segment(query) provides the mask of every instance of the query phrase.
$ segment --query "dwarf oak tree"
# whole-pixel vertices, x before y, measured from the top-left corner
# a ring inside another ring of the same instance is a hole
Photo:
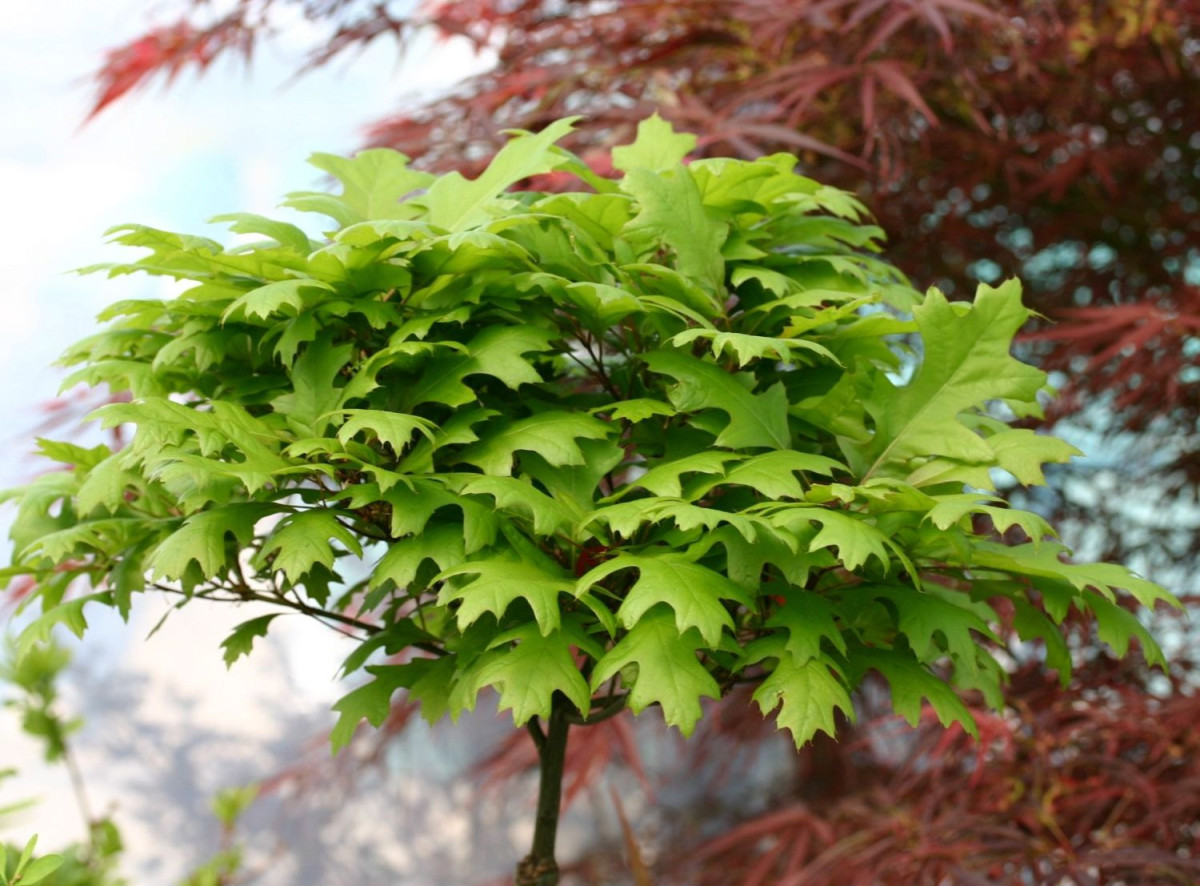
[[[795,157],[682,162],[696,141],[652,116],[613,158],[622,178],[605,180],[555,143],[573,127],[570,119],[512,138],[478,179],[418,171],[388,149],[312,160],[342,184],[341,194],[293,193],[286,205],[332,219],[325,240],[284,222],[243,214],[222,217],[238,232],[267,238],[241,247],[135,225],[114,228],[117,242],[150,250],[138,261],[103,267],[111,276],[142,272],[190,282],[178,297],[117,302],[103,316],[110,326],[66,352],[78,380],[130,394],[95,413],[102,425],[137,429],[123,450],[43,441],[43,453],[65,466],[10,494],[19,501],[12,574],[34,576],[44,611],[22,637],[28,647],[61,622],[81,633],[89,602],[129,611],[132,594],[156,589],[188,600],[259,601],[335,623],[361,638],[342,670],[368,678],[336,704],[335,751],[365,719],[378,726],[401,689],[433,720],[469,710],[487,687],[539,746],[542,778],[532,850],[518,868],[517,883],[557,883],[554,849],[564,752],[570,729],[653,706],[686,735],[703,715],[702,701],[754,683],[753,700],[800,744],[855,713],[850,693],[871,670],[887,678],[895,710],[914,722],[926,700],[943,723],[976,727],[952,686],[974,689],[999,707],[1005,678],[996,627],[1007,612],[1023,637],[1041,637],[1064,683],[1071,663],[1055,626],[1074,608],[1095,618],[1102,636],[1122,655],[1134,636],[1152,661],[1161,655],[1141,623],[1120,604],[1123,590],[1147,607],[1171,595],[1119,566],[1071,564],[1042,517],[1006,506],[994,491],[997,470],[1028,484],[1042,483],[1042,467],[1074,454],[1065,442],[1008,425],[1003,416],[1037,416],[1046,376],[1009,355],[1011,339],[1028,317],[1016,281],[980,289],[972,305],[917,291],[876,253],[879,235],[853,197],[794,173]],[[511,190],[527,178],[551,171],[574,173],[591,190],[549,194]],[[223,644],[228,663],[247,653],[277,615],[245,621]]]

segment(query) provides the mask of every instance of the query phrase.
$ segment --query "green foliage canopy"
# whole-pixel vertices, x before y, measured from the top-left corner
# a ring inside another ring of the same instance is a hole
[[[997,417],[1039,415],[1045,375],[1009,356],[1011,339],[1028,317],[1016,281],[980,289],[971,305],[920,292],[877,255],[880,235],[851,196],[794,173],[795,157],[682,162],[695,140],[652,117],[614,158],[621,179],[602,180],[554,143],[572,128],[569,120],[514,137],[477,180],[419,172],[390,150],[313,160],[342,184],[341,194],[294,193],[285,205],[331,218],[327,239],[315,240],[293,224],[242,214],[222,217],[261,242],[229,248],[209,239],[132,225],[115,229],[116,242],[150,251],[135,262],[104,266],[110,276],[143,272],[188,282],[177,297],[117,302],[102,315],[109,327],[66,352],[72,383],[106,384],[131,398],[95,413],[104,426],[136,429],[122,450],[44,441],[44,454],[71,470],[47,473],[18,491],[13,574],[33,575],[45,613],[25,632],[27,647],[60,622],[82,632],[89,601],[129,611],[132,594],[157,589],[191,598],[264,602],[344,624],[362,634],[343,671],[371,677],[339,702],[334,747],[344,744],[364,717],[378,726],[402,688],[434,719],[471,709],[488,686],[518,724],[549,713],[557,692],[581,719],[627,704],[635,713],[655,704],[686,735],[702,716],[701,700],[756,682],[755,701],[801,744],[853,711],[850,694],[872,670],[887,679],[897,711],[913,721],[928,701],[943,722],[975,726],[952,687],[977,690],[1000,706],[1004,679],[994,628],[1004,611],[1025,638],[1042,637],[1064,682],[1072,663],[1055,627],[1073,608],[1098,620],[1101,635],[1123,654],[1134,637],[1154,662],[1159,647],[1121,601],[1126,593],[1148,607],[1170,595],[1117,565],[1074,565],[1041,517],[1008,507],[996,494],[997,470],[1028,484],[1042,482],[1042,465],[1068,460],[1073,448]],[[244,622],[223,645],[230,664],[271,628],[272,614]],[[576,174],[591,190],[550,194],[512,189],[531,176]],[[67,594],[77,580],[93,592]]]

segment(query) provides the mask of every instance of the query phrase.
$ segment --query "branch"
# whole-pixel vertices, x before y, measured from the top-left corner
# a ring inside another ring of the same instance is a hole
[[[540,755],[545,747],[546,741],[546,735],[542,730],[537,715],[527,721],[526,727],[529,732]]]
[[[628,693],[617,697],[595,713],[589,715],[586,719],[581,715],[572,711],[564,714],[568,724],[580,726],[588,726],[595,725],[616,716],[626,708]]]
[[[396,541],[391,536],[373,533],[364,529],[360,526],[356,526],[350,523],[344,521],[335,515],[335,519],[339,525],[351,532],[356,533],[376,541],[387,542],[391,542]],[[367,522],[362,518],[358,518],[364,522]],[[333,509],[325,509],[331,511]]]
[[[96,828],[97,822],[92,812],[82,772],[72,751],[64,736],[62,740],[61,758],[68,772],[76,804],[87,829],[87,858],[90,863],[95,861],[97,848],[96,843]]]
[[[182,596],[199,596],[203,599],[210,599],[216,602],[229,602],[236,603],[250,601],[262,602],[279,606],[299,612],[319,620],[326,619],[358,629],[370,635],[376,634],[384,630],[384,626],[370,623],[339,613],[314,607],[299,600],[294,601],[282,596],[273,596],[259,593],[248,587],[239,587],[230,591],[237,597],[221,598],[206,597],[201,594],[191,595],[185,594],[182,590],[156,583],[150,586],[157,590]],[[441,657],[447,655],[447,651],[431,643],[415,643],[413,647],[436,656]],[[326,625],[339,631],[334,625]]]

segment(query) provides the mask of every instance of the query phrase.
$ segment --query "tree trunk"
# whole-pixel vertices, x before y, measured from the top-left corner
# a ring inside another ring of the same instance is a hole
[[[566,718],[570,704],[556,694],[545,735],[541,736],[536,724],[532,725],[538,745],[540,768],[540,780],[534,834],[530,853],[517,865],[515,886],[557,886],[560,877],[555,857],[555,844],[561,805],[562,782],[568,736],[570,726]]]

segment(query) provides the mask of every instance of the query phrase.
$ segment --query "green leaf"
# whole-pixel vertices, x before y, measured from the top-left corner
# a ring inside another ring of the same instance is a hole
[[[773,527],[757,514],[745,515],[708,507],[701,507],[679,499],[657,497],[649,499],[637,499],[596,509],[585,521],[584,528],[595,522],[604,522],[614,532],[630,540],[643,525],[673,521],[677,528],[685,532],[702,527],[710,531],[726,524],[736,529],[748,542],[757,540],[761,530],[772,531]]]
[[[484,409],[457,410],[450,418],[445,420],[435,433],[433,441],[420,440],[404,458],[399,466],[402,471],[409,473],[430,473],[434,471],[433,456],[435,451],[447,447],[476,442],[480,440],[473,427],[499,414],[496,410]],[[380,479],[381,486],[393,486],[395,482],[386,484]]]
[[[420,379],[401,395],[408,409],[412,409],[426,402],[435,402],[454,407],[472,402],[475,398],[475,392],[462,381],[469,376],[481,374],[495,377],[514,390],[523,384],[541,382],[541,375],[524,354],[549,351],[554,334],[538,327],[523,325],[498,325],[483,330],[466,345],[467,355],[440,357],[431,362],[421,374]]]
[[[38,835],[34,834],[27,842],[17,862],[16,869],[16,874],[19,875],[24,869],[32,858],[35,850],[38,839]]]
[[[60,868],[65,860],[62,856],[55,854],[48,854],[33,860],[22,870],[13,882],[18,883],[22,886],[31,886],[40,882]]]
[[[278,510],[277,506],[256,502],[245,502],[211,509],[193,515],[154,549],[146,565],[157,576],[177,580],[184,578],[191,563],[195,563],[203,577],[213,577],[225,570],[231,561],[231,545],[245,548],[253,537],[255,522]]]
[[[122,452],[110,456],[89,470],[78,490],[76,497],[76,505],[78,512],[82,515],[90,514],[98,508],[102,508],[110,513],[114,513],[125,503],[124,494],[127,487],[136,481],[137,475],[126,468]]]
[[[453,231],[465,230],[485,218],[484,209],[512,185],[531,176],[551,171],[561,165],[565,160],[552,149],[553,144],[574,129],[575,118],[566,118],[552,123],[536,135],[523,133],[510,140],[495,156],[484,172],[475,180],[468,180],[456,172],[441,176],[429,186],[428,193],[421,199],[429,208],[429,220],[434,224]]]
[[[469,554],[491,544],[495,539],[499,524],[493,509],[470,497],[456,495],[445,488],[444,484],[427,479],[416,479],[391,488],[380,496],[370,496],[371,500],[382,500],[391,505],[390,534],[397,538],[422,531],[435,512],[445,507],[458,507],[462,513],[461,534],[465,552]]]
[[[37,454],[58,463],[70,465],[77,469],[91,470],[111,456],[111,449],[106,445],[101,445],[87,449],[65,441],[57,441],[44,438],[37,438]]]
[[[409,619],[405,618],[386,626],[358,644],[354,651],[347,655],[340,669],[340,675],[345,678],[364,666],[374,652],[383,649],[390,657],[414,646],[436,644],[436,639]]]
[[[402,214],[399,201],[415,191],[428,187],[435,177],[429,173],[410,169],[405,155],[387,149],[369,149],[358,153],[353,159],[322,153],[311,154],[308,162],[338,179],[343,184],[343,193],[337,197],[322,193],[300,192],[291,194],[285,205],[305,211],[317,211],[330,215],[344,227],[365,220],[394,218]]]
[[[681,321],[686,325],[693,323],[702,328],[711,328],[711,319],[720,316],[723,306],[693,278],[674,268],[652,262],[623,263],[621,270],[635,277],[638,281],[641,291],[660,294],[644,294],[640,296],[641,303],[657,312]]]
[[[239,624],[232,632],[220,645],[224,650],[223,659],[228,668],[240,657],[250,654],[256,637],[266,637],[271,621],[283,613],[274,613],[258,617]]]
[[[426,528],[414,535],[391,543],[372,571],[369,586],[372,592],[390,581],[403,593],[416,578],[420,566],[427,560],[434,562],[441,571],[462,564],[465,558],[462,527],[458,525],[443,525]]]
[[[608,406],[595,408],[591,412],[601,414],[607,413],[615,420],[626,420],[634,424],[655,416],[663,416],[668,417],[675,414],[675,409],[668,404],[657,400],[645,398],[636,398],[615,403]]]
[[[911,726],[917,726],[920,720],[922,701],[927,699],[944,727],[958,721],[971,737],[978,738],[978,728],[972,715],[952,688],[933,674],[906,651],[864,647],[854,649],[850,660],[862,671],[875,669],[887,679],[891,689],[893,705],[896,713],[904,717]]]
[[[412,245],[444,236],[446,231],[424,220],[404,218],[406,219],[378,219],[356,223],[342,229],[334,234],[333,238],[337,243],[360,247],[376,245],[379,241],[389,239]],[[406,214],[408,209],[400,210]]]
[[[754,540],[748,540],[732,527],[726,526],[706,534],[693,551],[699,556],[714,544],[722,544],[726,551],[726,572],[731,580],[755,594],[763,592],[763,570],[769,564],[775,566],[787,581],[797,587],[806,586],[811,570],[825,568],[837,562],[828,550],[806,551],[806,545],[795,547],[780,533],[760,532]]]
[[[405,450],[415,434],[419,433],[433,441],[437,427],[429,420],[416,416],[403,413],[362,409],[344,409],[337,412],[347,418],[337,432],[337,438],[344,443],[348,443],[353,437],[362,432],[367,431],[380,442],[389,446],[397,457]]]
[[[822,643],[827,642],[844,655],[847,650],[845,641],[835,621],[835,607],[829,600],[817,594],[798,590],[791,590],[784,596],[784,602],[767,621],[767,627],[785,629],[789,635],[783,647],[795,665],[802,665],[823,655]]]
[[[986,443],[992,449],[995,465],[1008,472],[1024,485],[1045,485],[1045,479],[1041,468],[1047,463],[1056,464],[1067,463],[1072,457],[1084,455],[1082,451],[1063,440],[1046,434],[1040,434],[1028,429],[1010,429],[998,432],[987,438]]]
[[[346,745],[354,735],[360,722],[365,718],[372,726],[379,727],[391,712],[391,698],[399,688],[409,688],[421,674],[420,669],[411,667],[418,662],[414,662],[409,665],[367,667],[374,679],[343,697],[332,708],[341,714],[330,735],[331,747],[334,755]]]
[[[290,248],[304,256],[313,250],[313,245],[308,236],[303,230],[292,224],[267,218],[256,214],[240,212],[218,215],[208,219],[209,223],[232,222],[229,229],[236,233],[249,234],[262,234],[273,239],[281,245]]]
[[[744,366],[753,360],[768,359],[787,364],[796,363],[796,351],[807,351],[840,366],[841,362],[829,349],[817,343],[797,338],[780,338],[699,328],[690,328],[672,337],[669,342],[676,347],[683,348],[698,340],[710,341],[711,351],[715,358],[720,358],[727,352],[731,352],[737,365]]]
[[[132,600],[132,594],[145,590],[147,569],[145,563],[147,553],[156,539],[149,537],[125,551],[116,563],[109,575],[109,583],[111,587],[115,607],[123,620],[128,621]]]
[[[1046,484],[1043,469],[1045,464],[1068,463],[1072,457],[1082,454],[1080,450],[1063,440],[1027,429],[1013,429],[1009,428],[983,439],[992,452],[992,457],[986,462],[967,463],[946,457],[931,458],[910,474],[906,481],[915,486],[927,486],[948,483],[958,483],[984,490],[995,491],[995,484],[989,468],[995,467],[1005,470],[1021,483],[1028,486]]]
[[[293,255],[253,253],[235,254],[224,251],[219,243],[207,238],[170,232],[143,225],[120,225],[107,230],[113,242],[151,249],[151,254],[130,265],[101,265],[84,271],[107,269],[111,275],[140,271],[152,274],[199,281],[255,278],[262,282],[285,278],[285,266],[297,266],[303,263]]]
[[[1143,606],[1152,609],[1161,601],[1174,608],[1182,608],[1178,599],[1166,589],[1137,575],[1122,565],[1106,563],[1084,564],[1064,562],[1061,558],[1071,553],[1063,545],[1045,542],[1038,547],[1032,544],[1011,546],[978,541],[974,546],[972,558],[977,567],[994,569],[1016,575],[1058,579],[1081,591],[1090,587],[1110,596],[1116,588],[1126,590]]]
[[[642,244],[646,252],[663,245],[674,252],[678,272],[699,282],[704,289],[713,294],[713,304],[719,306],[724,299],[715,296],[723,290],[724,266],[721,250],[727,231],[726,224],[709,218],[703,205],[700,193],[692,176],[684,166],[655,172],[644,168],[635,168],[628,171],[621,184],[622,190],[634,197],[639,207],[639,212],[625,227],[624,236],[632,242]]]
[[[1030,315],[1021,303],[1019,282],[1012,280],[995,289],[981,285],[971,308],[963,315],[935,289],[913,311],[922,338],[925,355],[913,379],[898,389],[883,375],[877,376],[877,386],[865,402],[876,422],[876,431],[871,443],[860,451],[864,479],[886,469],[904,476],[906,463],[915,457],[946,456],[966,461],[987,462],[994,456],[986,441],[959,420],[959,414],[997,400],[1033,402],[1045,383],[1044,373],[1009,356],[1012,338]]]
[[[1102,596],[1091,594],[1086,597],[1087,606],[1096,616],[1099,637],[1104,642],[1111,646],[1117,656],[1123,658],[1127,654],[1130,640],[1136,638],[1140,643],[1144,657],[1149,664],[1167,670],[1167,662],[1159,645],[1141,622],[1132,614]]]
[[[666,461],[656,465],[629,483],[625,490],[641,487],[659,496],[678,497],[683,496],[681,477],[686,474],[697,473],[724,476],[726,463],[739,459],[735,454],[723,452],[704,451],[670,461]],[[702,493],[691,498],[699,498]]]
[[[980,503],[978,494],[958,496],[939,496],[937,504],[927,512],[925,519],[943,530],[960,523],[973,514],[985,515],[990,518],[996,530],[1003,534],[1014,526],[1019,526],[1036,547],[1045,537],[1056,537],[1057,533],[1044,518],[1034,513],[1018,509],[997,507]]]
[[[509,477],[462,475],[464,480],[456,490],[463,495],[487,495],[494,501],[497,510],[526,517],[532,521],[534,534],[547,537],[566,530],[578,519],[579,515],[574,509],[540,491],[531,483],[523,479]]]
[[[577,443],[584,456],[584,463],[579,465],[555,466],[534,453],[522,456],[521,463],[522,472],[537,481],[555,498],[566,503],[582,515],[593,507],[601,481],[624,461],[625,451],[613,436],[602,439],[578,439]]]
[[[975,675],[980,668],[977,659],[982,649],[972,632],[996,643],[1001,642],[988,625],[998,621],[996,614],[987,604],[973,601],[965,594],[930,584],[925,592],[903,587],[870,589],[876,597],[889,600],[898,611],[898,626],[916,657],[924,663],[933,663],[944,654],[937,642],[938,634],[944,639],[945,649],[956,665]]]
[[[1073,668],[1070,650],[1059,629],[1041,612],[1029,603],[1018,597],[1013,599],[1014,607],[1013,624],[1022,640],[1042,639],[1045,648],[1047,667],[1057,670],[1061,687],[1065,688],[1069,685]]]
[[[849,571],[857,570],[874,556],[886,571],[891,566],[888,551],[889,539],[877,528],[869,522],[869,517],[857,513],[817,507],[797,506],[783,508],[770,514],[767,518],[771,523],[782,528],[790,528],[815,522],[821,524],[821,529],[809,542],[809,552],[827,548],[836,548],[838,558]]]
[[[550,563],[534,563],[517,558],[473,561],[445,570],[438,576],[438,580],[471,574],[477,577],[465,583],[445,583],[437,598],[440,605],[447,605],[460,600],[456,615],[459,625],[465,628],[489,611],[500,619],[512,603],[520,599],[527,601],[544,637],[559,628],[561,619],[558,599],[559,593],[573,593],[576,584],[563,573],[554,569]]]
[[[272,402],[275,411],[289,418],[301,436],[323,436],[329,424],[329,418],[341,404],[341,389],[335,383],[342,370],[350,360],[352,349],[350,344],[333,345],[330,334],[325,333],[307,345],[293,366],[291,376],[292,390],[275,398]]]
[[[653,372],[673,378],[678,382],[667,391],[672,403],[681,413],[715,408],[726,413],[731,421],[717,436],[716,445],[733,449],[760,447],[775,449],[789,449],[792,441],[787,418],[787,396],[782,384],[775,385],[762,394],[754,394],[743,385],[738,375],[726,372],[714,365],[674,351],[655,351],[642,358]]]
[[[77,637],[82,637],[87,627],[87,622],[83,610],[86,605],[93,602],[111,605],[111,596],[107,593],[98,593],[72,599],[52,607],[28,624],[18,637],[16,655],[18,661],[26,656],[34,645],[43,644],[50,639],[54,627],[61,625],[65,626]]]
[[[628,699],[629,708],[636,714],[652,704],[659,704],[668,725],[678,727],[685,736],[689,736],[702,715],[701,696],[718,699],[721,688],[696,657],[696,652],[705,645],[698,632],[690,630],[681,635],[669,610],[664,606],[645,614],[622,640],[597,662],[591,678],[592,692],[598,692],[607,681],[621,672],[626,685],[632,684]],[[624,670],[632,665],[637,667],[636,675]]]
[[[148,526],[145,520],[138,518],[108,518],[81,522],[67,528],[46,534],[25,549],[26,554],[47,557],[55,561],[61,561],[82,549],[89,549],[104,554],[113,554],[127,547],[140,537],[144,537]]]
[[[754,311],[769,311],[781,307],[795,308],[816,306],[825,300],[827,294],[823,291],[807,291],[797,294],[801,286],[796,280],[784,273],[757,265],[739,264],[730,271],[730,282],[734,288],[739,288],[749,281],[755,281],[764,291],[776,296],[778,300],[755,307]],[[836,293],[835,297],[845,297],[847,293]]]
[[[534,716],[548,717],[551,711],[553,692],[560,692],[585,714],[589,711],[591,693],[572,655],[569,636],[559,629],[543,636],[533,625],[525,625],[504,633],[493,641],[492,648],[516,641],[516,646],[489,660],[476,671],[475,678],[479,686],[496,686],[500,692],[498,711],[511,710],[515,726],[522,726]]]
[[[835,712],[840,709],[849,719],[854,720],[854,709],[847,689],[828,663],[820,658],[797,661],[782,645],[771,650],[777,659],[777,664],[755,691],[752,697],[766,717],[778,707],[777,728],[788,728],[798,749],[808,742],[820,731],[835,739],[837,730]]]
[[[621,288],[608,284],[585,281],[569,283],[562,288],[565,298],[578,309],[580,315],[589,328],[602,332],[618,324],[623,319],[631,314],[646,312],[646,307],[637,296]]]
[[[728,600],[747,606],[753,605],[753,601],[743,588],[722,575],[695,562],[683,553],[669,553],[643,556],[620,553],[618,555],[584,574],[576,584],[576,593],[581,595],[617,571],[633,568],[639,571],[638,581],[627,592],[617,614],[619,622],[628,629],[634,627],[648,611],[660,604],[666,604],[674,611],[677,630],[680,635],[694,627],[709,646],[715,648],[719,645],[724,628],[733,629],[733,621],[722,600]]]
[[[517,451],[536,452],[551,466],[580,465],[585,464],[585,456],[576,441],[581,438],[599,440],[607,438],[610,431],[609,425],[588,415],[561,411],[550,411],[510,423],[499,430],[486,433],[480,442],[462,451],[457,458],[463,462],[478,466],[484,473],[499,476],[511,476],[513,469],[513,458]]]
[[[284,307],[291,309],[293,317],[300,313],[307,305],[305,293],[313,291],[333,292],[333,287],[321,281],[309,279],[277,281],[254,289],[234,301],[222,314],[222,321],[235,317],[248,319],[265,319],[275,314],[281,313]]]
[[[259,794],[259,788],[256,784],[224,789],[220,791],[214,796],[211,807],[214,815],[224,828],[232,828],[251,805]]]
[[[736,465],[727,472],[719,485],[744,485],[752,488],[767,498],[777,500],[786,498],[801,499],[804,495],[804,490],[793,474],[808,472],[830,477],[835,471],[849,472],[847,468],[836,460],[820,455],[795,451],[790,449],[760,454]]]
[[[339,523],[335,514],[327,510],[315,509],[292,514],[284,518],[264,541],[256,560],[268,567],[271,572],[281,571],[292,585],[299,586],[303,578],[318,564],[328,569],[334,565],[335,553],[329,541],[336,540],[349,551],[360,557],[363,553],[361,543],[356,535]]]
[[[486,664],[487,656],[481,656],[478,650],[472,649],[455,653],[433,660],[416,660],[405,666],[420,671],[409,687],[409,696],[420,702],[423,716],[430,724],[435,723],[448,713],[454,722],[464,711],[473,710],[479,690],[476,675],[478,666]]]
[[[654,171],[670,170],[677,166],[697,145],[697,137],[691,134],[675,132],[670,124],[656,113],[638,123],[636,140],[631,145],[617,146],[612,149],[612,164],[615,169],[626,172],[638,168]]]
[[[533,211],[564,218],[591,237],[593,241],[606,250],[612,250],[614,241],[631,217],[632,202],[627,195],[615,193],[600,193],[601,188],[597,188],[598,193],[564,193],[547,195],[530,206]],[[615,190],[617,183],[602,179],[610,190]]]

